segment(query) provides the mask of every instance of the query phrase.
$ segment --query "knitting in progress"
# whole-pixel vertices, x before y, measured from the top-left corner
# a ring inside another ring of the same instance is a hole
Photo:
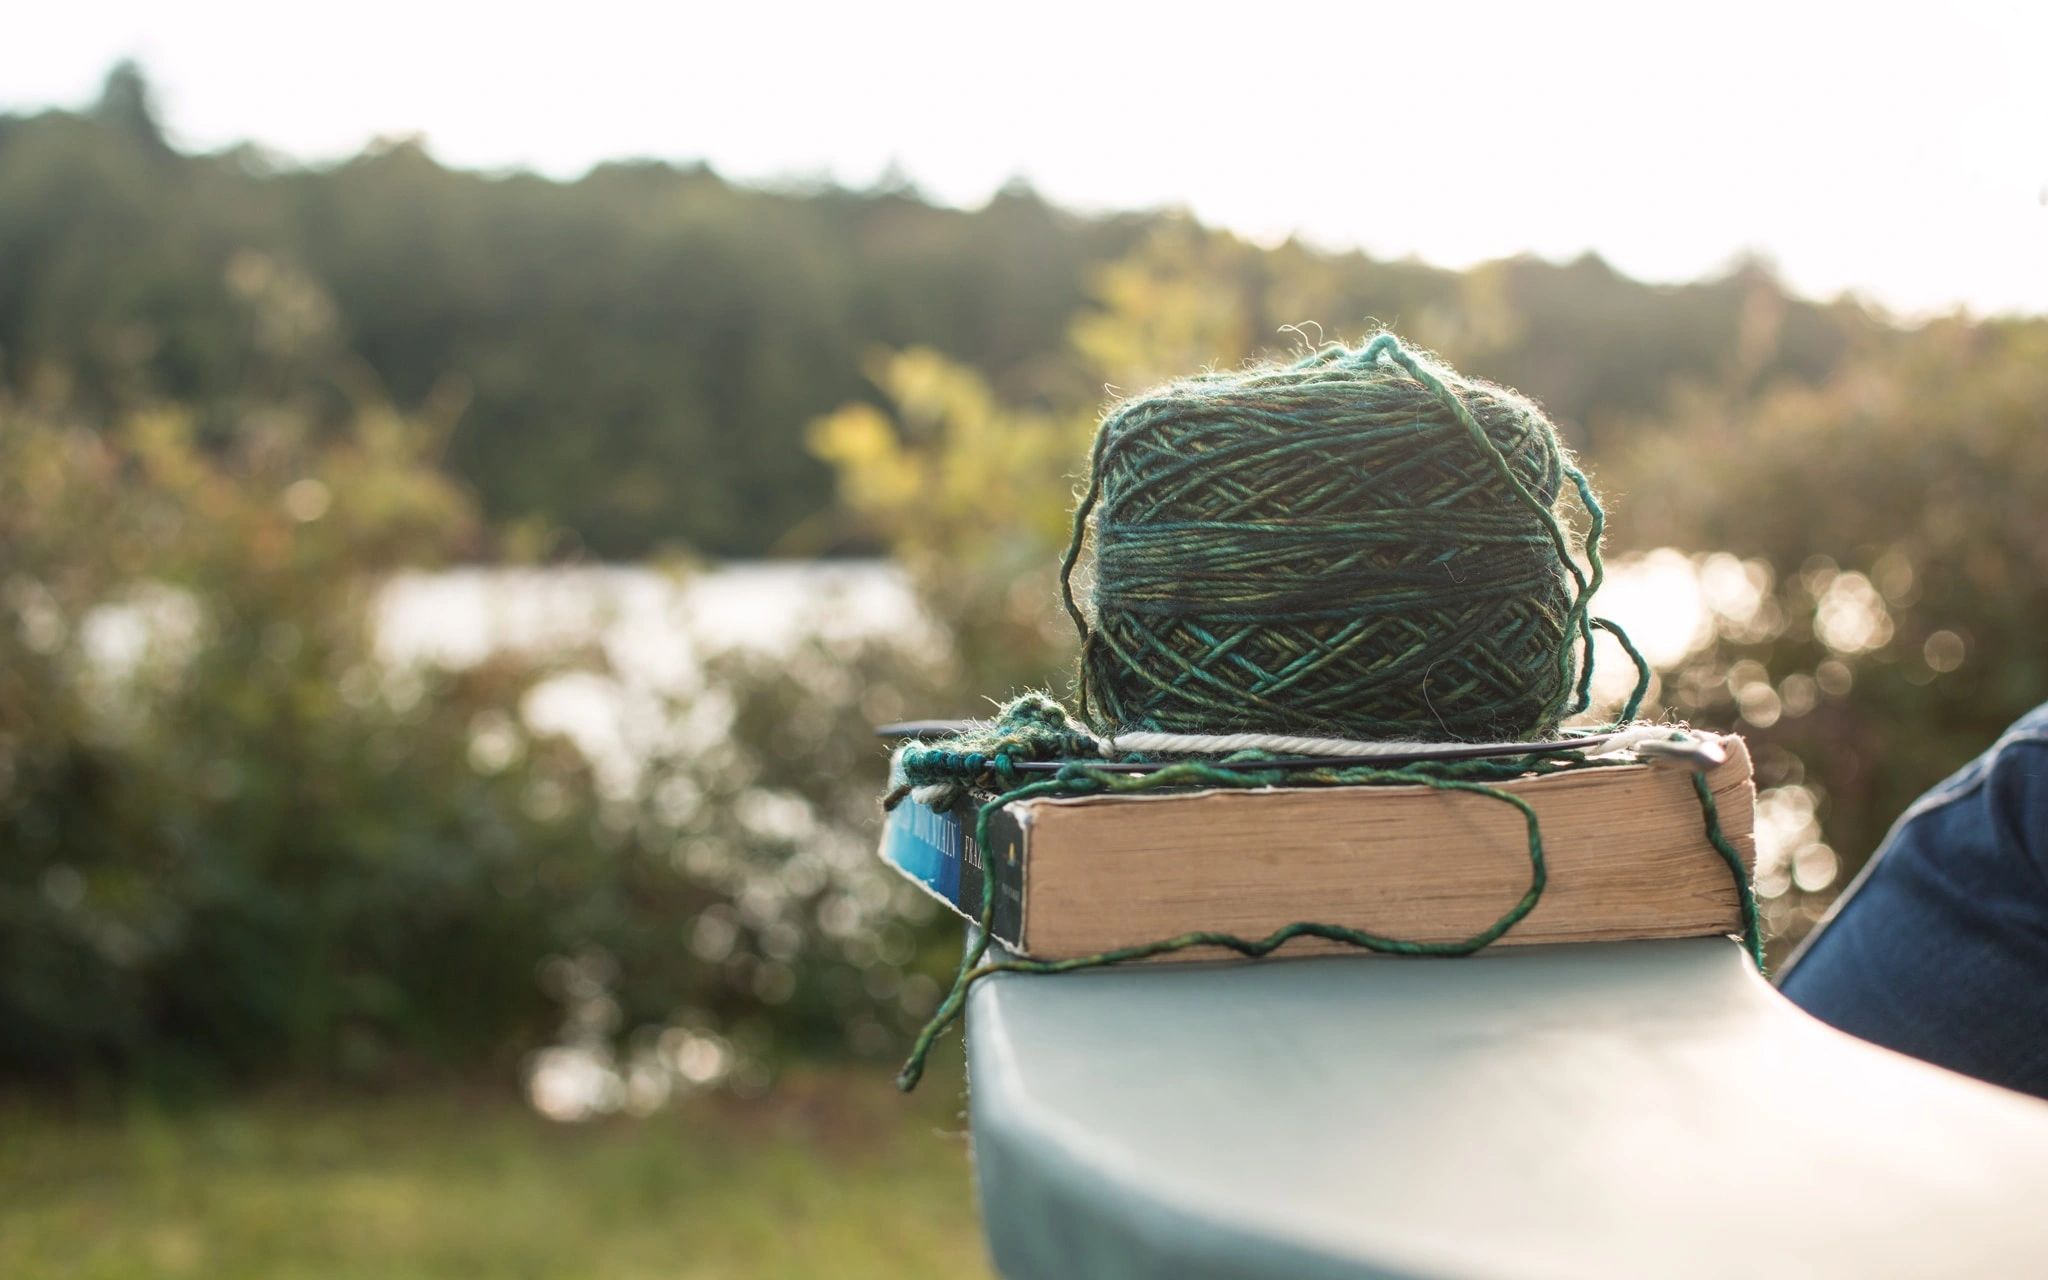
[[[1203,946],[1260,958],[1303,936],[1404,956],[1466,956],[1498,940],[1538,904],[1546,879],[1542,834],[1530,804],[1495,784],[1522,777],[1635,763],[1659,740],[1686,736],[1670,726],[1632,726],[1649,685],[1648,667],[1617,625],[1589,613],[1601,580],[1604,510],[1543,413],[1517,393],[1468,379],[1383,332],[1356,349],[1332,345],[1295,362],[1185,378],[1117,406],[1100,425],[1061,574],[1063,600],[1081,638],[1078,715],[1038,693],[1011,701],[993,721],[896,751],[886,805],[980,798],[975,836],[986,847],[989,815],[1016,800],[1192,788],[1425,786],[1486,796],[1517,809],[1527,827],[1527,889],[1488,926],[1462,939],[1423,942],[1387,937],[1341,923],[1297,922],[1259,938],[1201,931],[1068,960],[988,959],[995,879],[952,986],[918,1039],[898,1083],[912,1088],[935,1038],[961,1014],[973,983],[993,972],[1056,972],[1115,964]],[[1634,689],[1604,737],[1561,727],[1590,706],[1594,630],[1610,631],[1638,668]],[[1721,833],[1711,792],[1694,776],[1707,838],[1733,872],[1749,951],[1761,961],[1759,931],[1745,863]],[[1076,597],[1076,573],[1092,545],[1093,586],[1085,609]],[[1500,753],[1432,751],[1441,744],[1509,744]]]

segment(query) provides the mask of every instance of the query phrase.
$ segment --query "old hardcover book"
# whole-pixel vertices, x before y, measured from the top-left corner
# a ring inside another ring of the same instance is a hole
[[[883,858],[962,915],[979,917],[985,876],[996,878],[995,937],[1013,950],[1040,959],[1064,959],[1205,929],[1257,938],[1296,920],[1336,924],[1416,941],[1455,941],[1483,930],[1518,900],[1530,878],[1525,821],[1517,809],[1486,796],[1416,787],[1219,790],[1018,801],[994,814],[986,850],[972,839],[980,796],[941,812],[907,799],[888,815],[880,847]],[[1739,894],[1729,867],[1710,843],[1690,772],[1669,764],[1588,769],[1500,784],[1532,804],[1540,823],[1549,881],[1539,904],[1500,945],[1726,934],[1741,931]],[[1740,738],[1724,737],[1727,760],[1707,774],[1723,834],[1749,867],[1755,859],[1751,765]],[[1349,949],[1320,939],[1298,939],[1286,955]],[[1203,947],[1164,958],[1213,959],[1230,953]]]

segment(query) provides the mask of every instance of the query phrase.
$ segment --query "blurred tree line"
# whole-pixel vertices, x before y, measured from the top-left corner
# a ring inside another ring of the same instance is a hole
[[[198,156],[167,143],[138,70],[118,67],[93,109],[0,119],[0,378],[17,387],[62,386],[71,403],[96,413],[163,399],[191,408],[202,441],[233,434],[243,406],[292,383],[291,333],[254,327],[237,297],[278,278],[295,282],[298,309],[268,323],[304,327],[330,315],[335,354],[400,405],[459,404],[442,463],[477,495],[494,525],[531,520],[601,558],[636,557],[668,544],[725,556],[859,549],[864,534],[833,519],[830,473],[800,447],[805,422],[849,400],[871,396],[862,365],[873,348],[926,347],[972,368],[1009,402],[1045,407],[1100,395],[1058,358],[1069,318],[1094,298],[1094,271],[1181,220],[1170,214],[1074,217],[1017,184],[974,212],[934,207],[907,186],[763,190],[732,184],[705,168],[639,161],[601,165],[574,182],[447,170],[413,140],[391,140],[331,168],[296,168],[249,146]],[[1873,322],[1858,309],[1791,300],[1753,263],[1701,285],[1645,287],[1589,257],[1567,264],[1512,259],[1462,273],[1287,244],[1267,250],[1212,236],[1210,269],[1183,300],[1189,327],[1211,317],[1228,332],[1191,333],[1175,371],[1269,344],[1280,326],[1309,319],[1359,325],[1372,316],[1541,398],[1581,445],[1600,454],[1630,418],[1654,412],[1683,381],[1823,377]],[[315,417],[345,417],[347,395],[329,387]],[[1759,310],[1771,313],[1772,341],[1751,342]]]

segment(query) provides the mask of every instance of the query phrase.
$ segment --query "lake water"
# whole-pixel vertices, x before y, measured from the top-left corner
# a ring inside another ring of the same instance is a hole
[[[881,561],[736,563],[690,573],[629,566],[510,569],[473,568],[401,575],[385,588],[378,603],[376,629],[380,654],[395,667],[424,662],[459,668],[508,651],[542,659],[583,650],[602,656],[601,670],[567,673],[547,681],[524,708],[535,729],[564,732],[614,774],[630,767],[631,707],[651,693],[675,697],[699,692],[702,660],[709,652],[737,647],[776,651],[808,637],[849,644],[900,630],[923,617],[909,582],[898,567]],[[1712,640],[1718,620],[1740,620],[1755,612],[1769,579],[1731,556],[1698,557],[1662,550],[1617,561],[1596,601],[1596,612],[1620,622],[1654,666],[1669,667]],[[1633,670],[1617,644],[1603,635],[1597,654],[1595,694],[1602,706],[1617,706],[1633,683]]]
[[[428,661],[458,667],[507,650],[546,656],[596,642],[612,665],[638,679],[671,684],[689,679],[697,657],[708,649],[736,646],[775,648],[806,634],[860,636],[919,612],[906,578],[894,565],[878,561],[737,563],[701,571],[666,571],[650,567],[472,568],[400,575],[385,587],[378,602],[376,630],[381,654],[392,662]]]
[[[565,667],[535,688],[518,711],[534,732],[565,734],[593,761],[606,785],[628,789],[652,744],[676,730],[673,708],[704,697],[706,656],[738,648],[773,655],[820,643],[828,654],[887,637],[912,646],[939,644],[903,571],[882,560],[824,562],[745,562],[687,571],[628,565],[533,568],[469,568],[398,575],[379,593],[373,622],[378,654],[395,673],[426,664],[458,669],[504,653]],[[1665,549],[1615,560],[1594,611],[1622,624],[1654,667],[1669,669],[1722,634],[1738,635],[1757,624],[1772,581],[1766,567],[1723,554],[1693,555]],[[152,644],[189,644],[198,633],[195,603],[173,591],[154,588],[88,618],[85,640],[99,670],[117,672],[133,665]],[[1876,592],[1858,575],[1842,574],[1818,620],[1848,638],[1882,635],[1886,622]],[[1635,674],[1617,642],[1602,634],[1596,651],[1595,710],[1612,714],[1627,695]],[[1765,728],[1776,715],[1780,694],[1760,670],[1746,673],[1735,694],[1748,722]]]
[[[699,571],[671,571],[639,566],[463,569],[399,575],[381,591],[374,621],[379,657],[397,670],[420,663],[460,668],[506,652],[543,662],[583,653],[595,658],[541,681],[521,708],[522,717],[535,732],[566,735],[592,761],[603,784],[629,789],[650,744],[677,731],[672,709],[705,695],[704,658],[723,650],[788,651],[806,640],[849,646],[914,627],[923,615],[908,581],[898,567],[879,561],[738,563]]]

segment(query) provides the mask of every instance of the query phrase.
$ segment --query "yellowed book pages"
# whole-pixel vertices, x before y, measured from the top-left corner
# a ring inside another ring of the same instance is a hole
[[[1024,832],[1022,950],[1038,958],[1068,958],[1205,929],[1256,938],[1297,920],[1329,923],[1417,941],[1452,941],[1483,930],[1518,901],[1531,879],[1525,820],[1516,808],[1484,796],[1418,786],[1393,788],[1304,788],[1033,800],[1011,806]],[[1533,805],[1540,822],[1549,882],[1538,905],[1498,945],[1707,935],[1740,932],[1739,899],[1732,872],[1709,842],[1689,771],[1669,764],[1584,770],[1500,784]],[[1719,738],[1729,758],[1707,776],[1723,833],[1748,867],[1754,864],[1754,796],[1750,760],[1739,737]],[[1316,938],[1291,942],[1283,954],[1355,950]],[[1202,947],[1168,959],[1213,959],[1230,953]]]

